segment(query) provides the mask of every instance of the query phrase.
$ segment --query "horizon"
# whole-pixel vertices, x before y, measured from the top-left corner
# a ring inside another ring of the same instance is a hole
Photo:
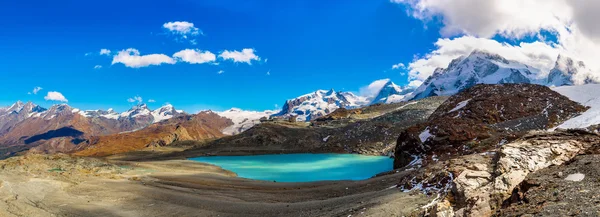
[[[593,26],[587,25],[587,18],[559,12],[568,7],[573,13],[583,9],[578,5],[558,1],[543,14],[525,13],[537,10],[534,6],[515,2],[520,10],[512,11],[483,3],[479,6],[495,13],[483,14],[437,1],[426,3],[404,0],[351,1],[333,1],[325,3],[320,1],[288,2],[226,0],[217,2],[198,2],[181,0],[165,6],[138,1],[119,2],[112,0],[100,2],[82,2],[66,0],[55,3],[36,1],[33,7],[31,3],[9,1],[0,4],[4,34],[0,35],[0,46],[7,51],[0,54],[0,70],[5,72],[0,106],[9,106],[18,100],[29,101],[47,108],[54,104],[66,103],[75,108],[91,110],[112,108],[116,111],[124,111],[142,102],[156,108],[168,103],[179,109],[193,113],[204,110],[223,111],[232,108],[253,111],[278,110],[286,100],[321,89],[351,92],[363,96],[373,96],[373,91],[364,90],[386,78],[401,86],[415,86],[427,78],[438,67],[445,67],[454,58],[468,54],[478,48],[547,71],[551,68],[560,53],[584,62],[597,73],[599,63],[595,62],[594,48],[600,48]],[[481,18],[481,23],[468,21]],[[514,19],[525,20],[517,23]]]

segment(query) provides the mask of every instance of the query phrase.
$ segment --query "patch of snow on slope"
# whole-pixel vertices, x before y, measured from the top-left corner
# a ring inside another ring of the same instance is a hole
[[[463,108],[467,105],[468,105],[468,104],[471,99],[470,99],[463,101],[459,103],[458,104],[457,106],[448,112],[449,113],[451,113],[459,110]]]
[[[421,133],[420,133],[419,137],[422,143],[426,141],[430,138],[434,136],[430,133],[430,131],[428,127],[427,129],[426,129]]]
[[[600,124],[600,84],[586,84],[588,85],[572,86],[565,86],[553,88],[553,90],[569,98],[574,101],[586,106],[592,107],[590,109],[581,115],[573,118],[565,122],[557,127],[563,129],[567,129],[586,128],[590,126]]]
[[[278,111],[273,111],[269,110],[260,112],[258,111],[247,111],[236,108],[231,109],[226,111],[221,112],[217,112],[218,115],[226,118],[231,119],[234,124],[222,130],[222,133],[229,135],[233,135],[238,134],[247,130],[259,123],[261,118],[265,117],[267,118],[276,113]]]

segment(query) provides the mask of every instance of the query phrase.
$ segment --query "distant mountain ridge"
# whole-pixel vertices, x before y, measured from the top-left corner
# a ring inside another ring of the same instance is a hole
[[[172,105],[167,105],[152,111],[144,104],[137,105],[125,112],[119,114],[111,109],[107,111],[99,110],[91,110],[83,111],[79,109],[73,108],[66,104],[54,105],[48,109],[43,108],[30,102],[24,103],[19,101],[10,106],[0,109],[0,155],[13,153],[35,147],[43,152],[67,151],[74,148],[88,137],[106,135],[139,130],[161,121],[186,114],[181,111],[175,110]],[[9,148],[11,151],[2,151]]]

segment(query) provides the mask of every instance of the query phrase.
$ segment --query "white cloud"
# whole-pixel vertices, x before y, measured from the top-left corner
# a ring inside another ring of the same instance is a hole
[[[47,93],[47,95],[43,98],[48,101],[53,101],[68,102],[68,101],[61,92],[51,91]]]
[[[174,34],[178,34],[183,36],[192,35],[196,35],[203,34],[203,33],[199,28],[195,27],[193,23],[185,21],[176,21],[174,22],[168,22],[163,24],[163,28],[167,29],[168,30]]]
[[[136,49],[130,48],[128,49],[119,51],[113,58],[112,63],[113,65],[117,63],[123,64],[128,67],[133,68],[137,68],[146,67],[152,65],[170,64],[174,64],[177,62],[172,58],[163,54],[158,54],[140,55],[140,52]]]
[[[250,64],[253,60],[256,61],[260,61],[260,57],[255,54],[255,50],[251,48],[246,48],[241,51],[232,51],[226,50],[220,53],[219,57],[226,60],[231,60],[235,62],[240,62]]]
[[[408,85],[408,87],[415,88],[417,88],[423,84],[423,82],[418,80],[412,80],[414,81],[410,81]]]
[[[157,102],[153,99],[149,99],[148,102],[150,103],[154,103]]]
[[[402,63],[397,63],[399,64],[394,64],[392,67],[392,69],[404,69],[406,66]]]
[[[101,55],[107,55],[107,56],[111,54],[111,51],[108,49],[101,49],[99,53]]]
[[[390,79],[379,79],[381,80],[377,80],[366,86],[360,88],[359,91],[359,95],[370,98],[375,97],[386,83],[390,81]]]
[[[546,29],[550,30],[564,27],[568,22],[573,13],[569,6],[568,0],[455,0],[391,0],[392,2],[405,4],[409,5],[412,10],[411,15],[419,19],[426,20],[430,20],[436,16],[442,16],[442,20],[444,27],[441,31],[442,35],[449,36],[456,35],[461,33],[488,38],[498,34],[510,37],[519,38],[526,35],[536,34],[541,29]]]
[[[267,71],[266,75],[268,76],[271,75],[271,71],[269,71],[271,70]]]
[[[127,101],[131,103],[137,102],[141,104],[143,102],[143,98],[139,96],[134,96],[136,97],[129,98]]]
[[[218,74],[222,74],[226,71],[223,70],[220,70],[216,73]]]
[[[33,89],[31,93],[36,94],[41,90],[44,88],[37,86],[39,87],[36,87]]]
[[[441,30],[443,36],[467,35],[462,37],[451,39],[440,39],[435,43],[437,49],[421,58],[409,63],[410,79],[424,80],[437,67],[446,67],[450,60],[461,55],[466,55],[475,48],[497,53],[508,59],[516,60],[541,69],[544,74],[553,66],[558,54],[564,54],[584,61],[589,68],[600,73],[600,62],[597,61],[600,48],[600,25],[596,25],[600,17],[596,11],[600,11],[600,1],[594,0],[454,0],[390,0],[393,2],[407,5],[411,16],[427,22],[437,17],[441,18],[444,26]],[[494,40],[487,39],[498,35],[517,40],[527,36],[536,36],[539,41],[528,43],[521,43],[514,45],[500,43]],[[548,42],[542,34],[543,31],[556,36],[555,42]]]
[[[100,69],[103,67],[100,65],[96,65],[95,64],[94,69]]]
[[[200,64],[212,62],[216,61],[216,55],[212,53],[209,51],[203,51],[196,49],[185,49],[174,54],[173,57],[179,61],[188,62],[186,63],[195,64]]]

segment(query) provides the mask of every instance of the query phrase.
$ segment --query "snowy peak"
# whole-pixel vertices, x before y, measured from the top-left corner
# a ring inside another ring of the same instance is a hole
[[[34,104],[31,102],[24,103],[20,101],[17,101],[17,102],[10,106],[2,108],[0,108],[0,116],[10,115],[14,115],[26,117],[29,117],[36,114],[46,111],[46,109]]]
[[[402,88],[391,81],[388,81],[381,89],[375,97],[371,102],[370,104],[375,104],[382,103],[386,104],[404,101],[405,99],[414,89],[410,88]]]
[[[121,117],[126,118],[134,118],[140,116],[146,116],[150,115],[151,111],[148,108],[146,104],[140,104],[135,106],[134,106],[130,109],[127,111],[123,113],[121,113]]]
[[[475,50],[470,55],[453,60],[446,69],[438,69],[410,96],[414,99],[422,99],[430,96],[451,95],[455,94],[462,90],[469,88],[477,84],[493,84],[516,83],[522,83],[545,84],[546,80],[539,78],[540,72],[539,70],[530,66],[520,63],[516,61],[508,60],[499,55],[480,50]]]
[[[587,84],[591,83],[595,83],[598,79],[594,78],[591,70],[587,69],[585,64],[581,61],[576,61],[571,58],[564,55],[560,54],[557,59],[555,66],[550,72],[547,79],[547,85],[552,86],[577,85]]]
[[[306,94],[293,99],[287,100],[284,105],[281,112],[273,116],[288,118],[294,116],[296,117],[298,121],[309,121],[328,114],[339,108],[355,108],[366,104],[367,100],[363,97],[357,96],[348,92],[336,92],[332,89],[328,91],[324,90],[318,90],[312,93]]]
[[[162,107],[151,112],[151,114],[153,117],[153,123],[154,123],[169,119],[179,114],[180,114],[171,104],[167,104],[163,106]]]

